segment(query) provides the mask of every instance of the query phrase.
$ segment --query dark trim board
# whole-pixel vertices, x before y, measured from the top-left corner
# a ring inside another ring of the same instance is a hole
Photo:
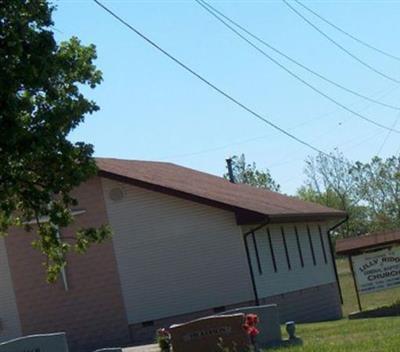
[[[271,257],[275,274],[278,270],[277,269],[277,265],[274,251],[273,246],[271,234],[269,228],[267,228],[267,235],[270,249]]]
[[[250,275],[252,286],[254,297],[255,303],[258,307],[259,303],[259,299],[258,295],[256,282],[255,279],[253,267],[251,262],[251,258],[247,239],[249,234],[247,234],[243,236],[243,240],[244,242],[247,260],[250,273]]]
[[[319,235],[322,249],[325,264],[327,264],[328,263],[326,250],[325,247],[325,243],[323,237],[322,229],[320,224],[318,224]]]
[[[317,265],[313,241],[312,240],[310,228],[308,224],[306,225],[307,229],[307,234],[310,248],[311,254],[312,255],[313,265],[315,266]]]
[[[245,247],[247,261],[248,263],[249,271],[252,285],[254,296],[254,300],[256,305],[258,306],[259,304],[259,298],[253,268],[247,239],[249,235],[253,234],[257,231],[268,225],[268,220],[267,222],[260,224],[249,231],[243,234],[243,239]],[[261,267],[258,268],[261,269]]]
[[[254,211],[234,206],[195,195],[170,188],[134,179],[128,177],[105,171],[99,169],[98,176],[110,179],[119,182],[128,184],[172,196],[221,209],[233,212],[235,215],[237,225],[255,225],[267,222],[272,224],[275,223],[286,223],[328,221],[328,220],[342,218],[344,214],[326,213],[307,213],[277,214],[271,214],[267,215]]]
[[[281,233],[284,246],[284,247],[286,258],[288,269],[290,272],[291,268],[291,263],[289,254],[287,244],[286,237],[283,226],[281,226]]]
[[[294,226],[294,228],[296,240],[299,256],[302,269],[304,266],[304,259],[303,254],[299,237],[297,226]]]
[[[349,220],[349,216],[347,215],[344,219],[333,226],[327,230],[328,242],[332,261],[334,269],[336,281],[339,292],[340,298],[341,303],[343,304],[343,295],[340,283],[339,278],[335,257],[335,253],[333,247],[331,235],[336,228],[338,228]]]
[[[261,276],[262,273],[261,261],[260,259],[257,242],[256,235],[254,231],[251,234],[254,248],[257,262],[258,271]]]

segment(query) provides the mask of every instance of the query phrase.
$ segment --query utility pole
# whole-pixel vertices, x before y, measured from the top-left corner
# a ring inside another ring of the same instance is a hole
[[[229,178],[229,180],[231,183],[235,183],[234,175],[233,174],[232,164],[232,160],[233,159],[230,158],[226,159],[227,166]]]

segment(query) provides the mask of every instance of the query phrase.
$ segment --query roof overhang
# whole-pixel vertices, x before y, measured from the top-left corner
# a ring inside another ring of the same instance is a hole
[[[369,250],[381,248],[400,243],[400,228],[399,230],[395,230],[370,234],[338,240],[336,242],[336,254],[341,255],[355,255]]]
[[[189,193],[135,179],[118,174],[102,170],[98,170],[98,175],[115,181],[124,183],[172,196],[206,205],[233,212],[235,215],[237,225],[253,225],[267,222],[272,224],[275,223],[286,223],[308,221],[325,221],[341,219],[346,217],[346,213],[337,211],[330,213],[308,213],[274,214],[265,214],[247,209],[245,209],[199,196]]]

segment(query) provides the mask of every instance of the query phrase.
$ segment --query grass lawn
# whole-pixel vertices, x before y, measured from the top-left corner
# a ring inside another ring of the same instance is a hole
[[[337,260],[339,276],[343,293],[344,303],[343,307],[344,319],[337,321],[321,323],[307,324],[297,324],[297,335],[303,339],[305,345],[291,347],[284,350],[296,352],[314,352],[318,351],[334,352],[338,351],[373,352],[385,351],[390,352],[400,351],[400,317],[383,318],[352,320],[346,318],[350,312],[358,311],[357,301],[354,289],[353,282],[347,260]],[[361,298],[363,309],[377,307],[390,304],[400,299],[400,288],[360,296]],[[283,336],[287,335],[283,330]]]
[[[400,351],[400,317],[393,317],[389,318],[381,318],[353,320],[343,319],[338,321],[322,323],[308,324],[300,324],[297,328],[297,334],[304,340],[304,345],[287,348],[285,351],[302,352],[344,352],[348,351],[363,352],[378,352],[382,351],[389,352],[396,352]]]

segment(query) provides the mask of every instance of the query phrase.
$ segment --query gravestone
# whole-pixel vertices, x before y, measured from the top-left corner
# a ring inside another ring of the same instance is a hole
[[[223,338],[223,346],[234,350],[235,345],[238,352],[244,351],[248,348],[249,340],[247,335],[243,328],[244,318],[244,314],[232,314],[234,315],[214,316],[206,317],[182,324],[170,326],[171,341],[174,352],[195,352],[216,351],[220,338]]]
[[[282,342],[282,337],[280,325],[279,313],[278,308],[276,304],[271,304],[269,305],[255,306],[239,308],[223,312],[218,315],[226,315],[238,313],[249,314],[256,314],[259,319],[259,323],[256,325],[260,332],[256,337],[257,345],[260,347],[268,347],[280,345]]]
[[[65,333],[55,333],[51,334],[46,334],[34,335],[26,336],[12,340],[6,342],[0,343],[0,352],[68,352],[68,347],[66,339]]]

